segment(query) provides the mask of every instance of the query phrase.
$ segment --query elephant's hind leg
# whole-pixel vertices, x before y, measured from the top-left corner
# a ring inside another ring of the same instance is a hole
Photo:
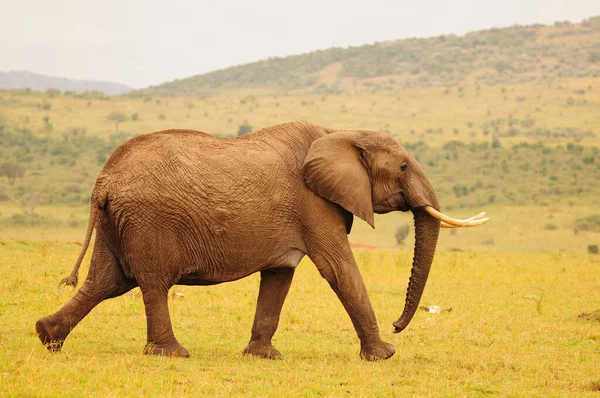
[[[52,315],[39,319],[36,323],[36,330],[41,341],[49,351],[54,352],[60,351],[65,340],[71,331],[96,305],[106,299],[121,295],[138,285],[134,280],[126,278],[117,260],[100,239],[96,239],[89,272],[83,285],[73,297],[58,311]]]
[[[141,286],[144,301],[147,320],[147,343],[144,350],[144,354],[184,357],[189,357],[189,353],[176,339],[173,332],[168,307],[168,288],[147,288]]]
[[[282,268],[262,271],[259,292],[255,317],[252,329],[252,335],[249,344],[243,351],[244,355],[250,354],[268,358],[277,358],[281,357],[281,353],[272,346],[271,340],[277,328],[283,303],[288,293],[293,278],[294,272],[294,268]]]

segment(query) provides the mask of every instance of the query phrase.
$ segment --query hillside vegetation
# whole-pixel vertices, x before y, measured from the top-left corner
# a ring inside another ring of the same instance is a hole
[[[389,41],[356,47],[327,49],[300,55],[269,59],[178,80],[134,92],[132,95],[197,96],[215,95],[242,88],[264,94],[301,94],[305,93],[330,94],[382,91],[390,91],[408,87],[427,87],[461,85],[489,85],[543,82],[564,78],[579,78],[600,77],[600,16],[587,19],[580,23],[558,22],[551,26],[538,25],[497,28],[469,33],[463,36],[449,35],[427,38],[417,38]]]
[[[87,222],[89,196],[97,174],[113,150],[126,139],[141,134],[168,128],[193,128],[224,137],[235,137],[242,128],[251,130],[292,120],[304,119],[333,128],[386,129],[417,157],[437,191],[444,209],[459,215],[468,215],[473,208],[494,212],[494,222],[477,233],[455,232],[439,244],[444,248],[463,247],[484,250],[564,250],[585,252],[587,245],[600,243],[600,229],[586,227],[595,222],[600,202],[600,142],[598,127],[600,123],[600,79],[561,79],[552,83],[491,86],[472,86],[404,89],[393,93],[366,93],[347,95],[255,96],[240,92],[209,98],[185,97],[108,97],[92,93],[77,95],[52,91],[41,93],[20,90],[0,91],[0,167],[13,166],[13,178],[7,175],[9,170],[0,169],[0,236],[17,236],[38,239],[50,228],[54,239],[66,235],[68,240],[81,240],[82,228]],[[394,247],[394,231],[398,225],[410,223],[410,216],[400,214],[380,217],[376,232],[357,222],[352,241],[383,247]],[[62,236],[61,228],[72,228]]]

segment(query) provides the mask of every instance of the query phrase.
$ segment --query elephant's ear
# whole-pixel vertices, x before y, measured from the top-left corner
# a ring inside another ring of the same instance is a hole
[[[372,202],[372,188],[369,174],[365,166],[365,150],[357,143],[360,133],[352,131],[343,131],[329,134],[314,141],[311,146],[303,165],[303,174],[308,187],[316,194],[341,206],[348,211],[361,218],[374,228],[374,214]]]

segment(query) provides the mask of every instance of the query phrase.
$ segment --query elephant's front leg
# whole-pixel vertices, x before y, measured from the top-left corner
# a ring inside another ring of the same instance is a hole
[[[281,357],[281,353],[272,346],[271,340],[277,328],[283,303],[288,293],[294,273],[294,268],[282,268],[262,271],[258,298],[256,312],[252,329],[252,335],[248,345],[242,353],[260,356],[267,358],[277,358]]]
[[[318,244],[314,246],[309,255],[321,274],[328,282],[339,298],[350,317],[361,343],[360,358],[372,361],[390,358],[395,352],[394,346],[381,340],[375,315],[373,310],[362,278],[344,233],[344,237],[330,237],[313,242]],[[326,242],[331,245],[325,246],[319,242]]]

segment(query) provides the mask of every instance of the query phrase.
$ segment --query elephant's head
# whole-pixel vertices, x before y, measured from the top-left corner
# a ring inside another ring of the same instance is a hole
[[[400,317],[394,324],[396,333],[402,331],[409,323],[417,308],[425,286],[435,251],[440,226],[449,227],[478,225],[488,220],[481,214],[468,220],[456,220],[439,213],[439,202],[435,191],[418,163],[399,143],[383,132],[363,131],[340,131],[331,133],[314,141],[311,146],[303,166],[304,177],[307,184],[314,193],[341,206],[346,210],[361,218],[374,227],[374,213],[382,214],[396,210],[413,212],[415,224],[415,242],[413,262],[404,310]]]

